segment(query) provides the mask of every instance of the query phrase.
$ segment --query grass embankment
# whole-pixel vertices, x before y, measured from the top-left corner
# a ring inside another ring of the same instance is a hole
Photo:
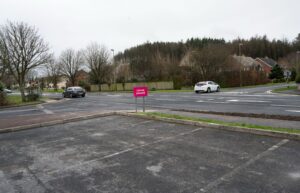
[[[256,129],[270,131],[283,132],[293,134],[300,134],[300,130],[287,128],[279,128],[275,127],[258,125],[252,124],[243,123],[229,122],[222,121],[218,120],[202,118],[197,118],[184,116],[178,115],[170,114],[155,112],[151,112],[147,113],[138,113],[145,116],[161,118],[177,119],[178,120],[192,121],[206,123],[217,124],[227,126],[237,127],[251,129]]]
[[[7,99],[8,103],[6,106],[6,107],[9,106],[18,106],[29,105],[38,104],[42,102],[47,98],[43,97],[38,100],[38,101],[22,102],[22,100],[21,96],[17,95],[7,95]]]
[[[273,92],[281,92],[295,90],[296,91],[297,90],[297,86],[286,86],[286,87],[274,89]]]
[[[50,89],[43,89],[43,92],[46,93],[62,93],[65,91],[62,89],[56,89],[58,90]]]

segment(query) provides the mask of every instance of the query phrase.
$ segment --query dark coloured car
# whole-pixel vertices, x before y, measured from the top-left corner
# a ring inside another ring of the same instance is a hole
[[[63,92],[63,96],[64,98],[67,97],[73,98],[74,97],[85,97],[86,93],[86,92],[83,88],[79,87],[69,87]]]

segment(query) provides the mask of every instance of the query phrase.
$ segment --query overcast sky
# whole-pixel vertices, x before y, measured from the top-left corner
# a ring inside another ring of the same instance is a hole
[[[23,21],[38,28],[41,35],[49,44],[52,50],[57,55],[63,50],[67,48],[81,49],[86,47],[90,42],[95,41],[106,45],[109,49],[113,48],[117,52],[122,51],[127,48],[141,44],[147,41],[184,41],[188,38],[195,37],[205,37],[224,38],[228,41],[238,37],[247,38],[256,35],[262,35],[266,34],[271,39],[275,38],[279,39],[286,38],[291,41],[300,33],[300,0],[146,0],[27,0],[0,0],[0,25],[5,24],[7,20],[14,21]]]

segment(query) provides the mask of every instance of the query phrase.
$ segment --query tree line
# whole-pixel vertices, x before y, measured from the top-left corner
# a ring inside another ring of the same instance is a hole
[[[156,42],[152,43],[148,42],[125,50],[117,54],[111,63],[110,51],[106,46],[93,42],[84,49],[80,50],[75,50],[71,48],[62,51],[57,59],[50,51],[49,46],[40,35],[35,27],[23,22],[8,22],[4,25],[0,26],[0,80],[8,82],[9,77],[13,77],[13,81],[17,83],[21,92],[22,99],[25,100],[25,93],[26,81],[35,69],[43,67],[47,73],[49,81],[57,88],[57,84],[62,76],[66,77],[70,85],[75,85],[78,72],[83,68],[88,68],[90,77],[89,83],[99,85],[99,90],[101,89],[100,84],[105,83],[111,83],[115,81],[121,83],[127,82],[148,81],[174,81],[175,87],[190,86],[198,81],[205,80],[213,80],[218,82],[223,86],[238,86],[242,80],[244,84],[257,84],[267,81],[267,77],[264,76],[259,69],[251,69],[246,72],[242,71],[236,60],[228,56],[240,54],[254,58],[259,57],[269,57],[282,62],[289,68],[296,68],[297,58],[297,51],[300,50],[300,34],[292,41],[284,40],[269,40],[267,36],[256,36],[249,39],[244,39],[238,38],[231,41],[225,41],[224,39],[208,38],[191,38],[185,41],[175,42]]]
[[[127,81],[149,81],[172,80],[179,83],[184,86],[193,85],[196,81],[207,80],[211,80],[220,81],[223,86],[238,86],[240,81],[239,76],[244,77],[244,84],[257,84],[269,81],[267,76],[262,73],[260,69],[251,69],[248,72],[240,71],[240,66],[230,56],[240,54],[254,58],[261,58],[268,57],[277,61],[281,61],[287,69],[291,70],[296,67],[297,59],[296,51],[300,50],[300,34],[291,42],[285,39],[281,40],[269,40],[267,36],[256,36],[249,39],[244,39],[238,38],[231,41],[225,41],[224,39],[204,38],[191,38],[184,42],[162,42],[146,43],[127,49],[123,52],[119,53],[115,58],[118,63],[122,66],[127,65],[130,72],[125,78],[121,76],[120,78]]]

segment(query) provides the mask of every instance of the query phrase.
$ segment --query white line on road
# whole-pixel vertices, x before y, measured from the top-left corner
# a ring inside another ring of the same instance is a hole
[[[179,100],[173,99],[164,99],[160,98],[162,99],[157,98],[159,99],[154,99],[154,100],[167,101],[177,101]]]
[[[40,103],[38,106],[37,104],[37,108],[41,110],[46,114],[53,114],[53,112],[44,108],[44,105],[43,107]]]
[[[300,110],[286,110],[284,111],[291,112],[300,113]]]
[[[266,103],[270,101],[266,101],[252,100],[243,100],[233,99],[231,100],[227,100],[227,102],[241,102],[256,103]]]
[[[135,150],[140,149],[147,147],[150,147],[156,144],[168,141],[183,136],[192,134],[199,131],[203,129],[204,128],[199,128],[189,131],[180,133],[172,136],[166,137],[163,138],[152,142],[141,145],[123,150],[121,151],[106,155],[106,156],[100,158],[87,161],[83,162],[80,162],[77,164],[72,165],[68,167],[65,167],[64,170],[70,170],[84,165],[88,165],[94,162],[98,162],[107,159],[112,158],[125,153],[131,152]],[[46,171],[47,174],[51,175],[58,172],[61,172],[60,168],[59,170]]]
[[[300,106],[288,105],[281,105],[271,104],[271,106],[278,107],[287,107],[300,108]]]
[[[289,140],[287,139],[283,139],[278,143],[274,145],[265,151],[259,154],[253,158],[249,160],[245,163],[237,167],[228,173],[222,176],[216,180],[210,183],[205,187],[200,190],[203,192],[211,192],[211,188],[212,189],[216,187],[220,184],[225,181],[227,181],[235,175],[239,173],[239,172],[255,162],[265,156],[269,153],[277,149],[285,144],[289,142]]]
[[[208,101],[204,101],[200,100],[195,102],[202,103],[208,103],[221,104],[228,104],[228,102],[222,102]]]

